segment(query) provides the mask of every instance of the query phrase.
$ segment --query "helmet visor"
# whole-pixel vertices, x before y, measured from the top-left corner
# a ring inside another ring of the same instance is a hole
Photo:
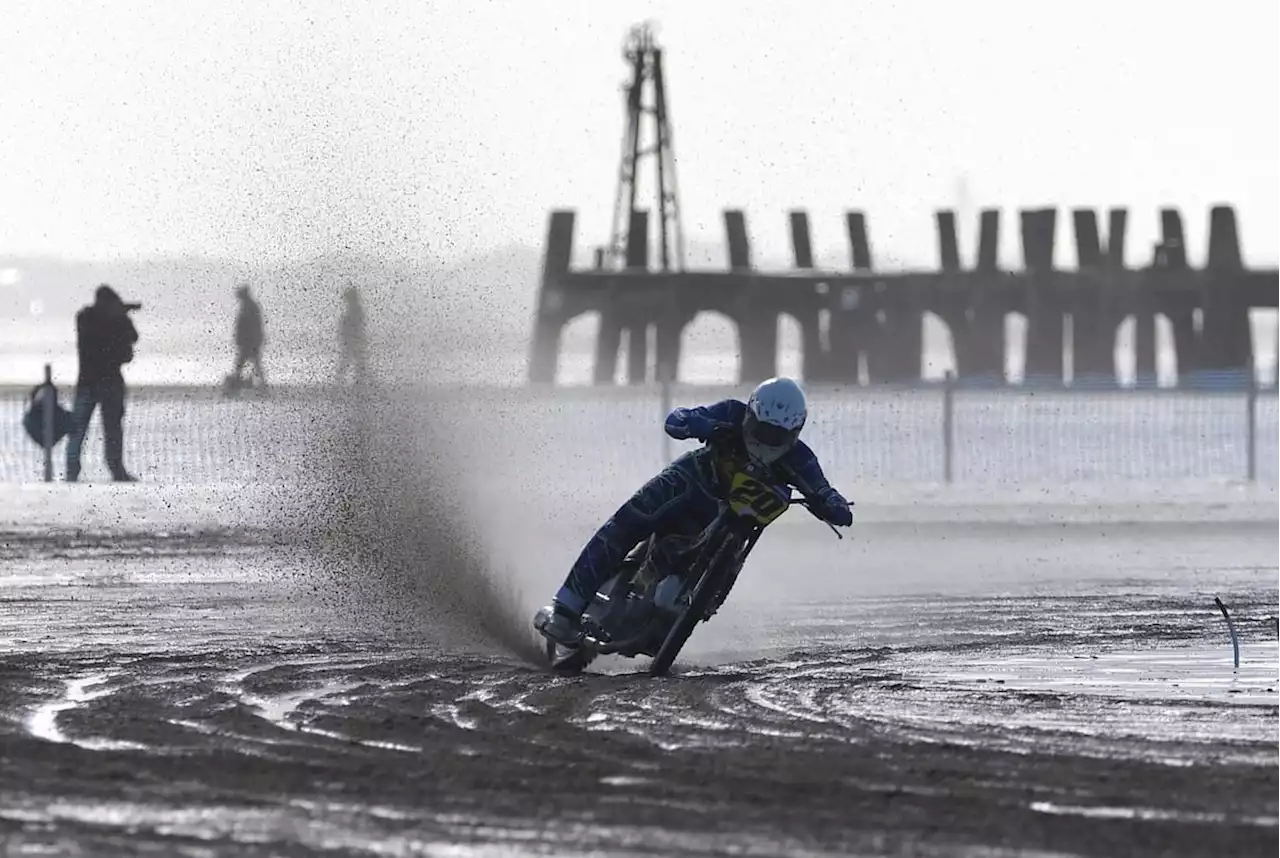
[[[761,447],[783,451],[793,446],[800,432],[800,428],[790,429],[774,424],[762,422],[754,414],[749,412],[744,422],[744,434],[748,440],[753,441]]]

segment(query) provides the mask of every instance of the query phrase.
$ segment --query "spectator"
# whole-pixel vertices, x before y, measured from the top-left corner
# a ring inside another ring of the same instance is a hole
[[[123,365],[132,361],[138,335],[128,313],[140,308],[140,304],[125,304],[110,286],[103,284],[96,289],[94,303],[81,309],[76,315],[77,347],[79,367],[73,410],[73,423],[68,442],[66,464],[66,481],[77,482],[80,474],[83,442],[95,408],[101,404],[105,446],[105,458],[113,480],[119,482],[136,482],[123,465],[123,428],[125,386],[121,370]]]
[[[256,380],[258,386],[265,386],[265,376],[262,364],[262,350],[265,342],[264,325],[260,306],[251,295],[247,284],[242,284],[235,290],[240,305],[235,324],[235,341],[237,353],[232,375],[229,380],[231,387],[238,388],[243,383],[242,374],[247,364],[252,363],[250,381]]]
[[[355,383],[362,384],[367,381],[367,356],[366,319],[359,292],[355,286],[347,286],[343,296],[345,305],[340,324],[340,354],[336,377],[337,383],[344,383],[349,370],[353,373]]]

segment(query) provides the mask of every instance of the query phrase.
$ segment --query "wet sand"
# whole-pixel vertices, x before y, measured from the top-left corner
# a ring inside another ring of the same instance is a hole
[[[820,526],[771,530],[723,613],[698,630],[672,678],[650,680],[641,661],[602,660],[591,676],[551,677],[507,642],[442,635],[431,600],[395,604],[365,576],[342,577],[286,530],[215,521],[195,504],[179,516],[158,489],[132,495],[134,518],[151,508],[155,527],[112,521],[107,487],[88,487],[104,501],[91,527],[33,528],[21,510],[11,510],[0,543],[0,835],[9,854],[164,855],[1022,855],[1275,855],[1277,848],[1276,525],[1266,521],[1031,522],[906,520],[870,512],[857,537],[838,543]],[[551,533],[538,545],[524,545],[550,559],[509,580],[525,611],[550,589],[548,570],[573,550]],[[1241,667],[1234,672],[1226,627],[1211,600],[1221,593],[1242,635]]]

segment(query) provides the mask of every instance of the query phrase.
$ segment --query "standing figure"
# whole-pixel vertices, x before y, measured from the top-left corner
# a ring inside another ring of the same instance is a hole
[[[235,323],[235,341],[237,352],[232,375],[228,380],[233,388],[242,385],[242,374],[247,364],[252,363],[251,375],[249,381],[256,380],[258,386],[266,386],[265,378],[262,362],[262,351],[265,341],[264,323],[260,306],[251,295],[247,284],[242,284],[237,287],[236,294],[240,304]]]
[[[117,482],[136,482],[123,465],[123,425],[125,390],[121,367],[132,360],[138,335],[128,313],[140,308],[140,304],[126,304],[110,286],[103,284],[96,289],[94,303],[81,309],[76,315],[77,347],[79,367],[73,410],[73,423],[66,454],[66,481],[78,482],[81,466],[81,454],[86,433],[95,408],[100,404],[105,441],[105,458],[113,480]]]
[[[341,384],[345,382],[349,370],[353,373],[355,384],[364,384],[367,380],[367,351],[366,318],[359,292],[355,286],[347,286],[343,295],[345,306],[341,317],[339,334],[340,346],[340,354],[336,374],[336,383]]]

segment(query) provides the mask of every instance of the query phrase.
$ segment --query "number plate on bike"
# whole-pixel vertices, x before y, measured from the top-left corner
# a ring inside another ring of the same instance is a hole
[[[760,524],[768,524],[782,514],[789,507],[786,501],[775,489],[744,472],[734,474],[729,495],[729,506],[735,514],[756,519]]]

